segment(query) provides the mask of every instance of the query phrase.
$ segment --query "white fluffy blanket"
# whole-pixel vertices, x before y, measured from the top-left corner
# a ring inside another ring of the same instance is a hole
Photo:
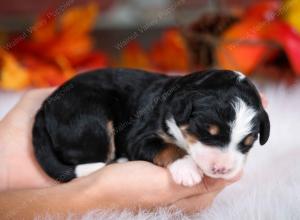
[[[234,220],[238,219],[247,220],[264,220],[268,219],[277,220],[300,219],[300,84],[298,84],[290,89],[283,86],[269,86],[261,89],[267,97],[269,102],[268,111],[271,123],[271,134],[269,142],[264,146],[257,144],[251,152],[248,159],[243,178],[238,182],[226,188],[216,199],[212,207],[207,210],[192,217],[191,219],[212,220]],[[103,219],[107,220],[114,219],[124,220],[135,219],[141,220],[164,219],[190,219],[179,212],[171,214],[167,209],[160,209],[159,211],[152,213],[141,212],[135,215],[127,211],[116,213],[100,211],[96,211],[88,213],[82,218],[86,220],[95,219]],[[10,95],[4,95],[0,93],[0,110],[4,104],[7,110],[8,108],[5,102],[12,99]],[[3,114],[3,110],[0,115]]]

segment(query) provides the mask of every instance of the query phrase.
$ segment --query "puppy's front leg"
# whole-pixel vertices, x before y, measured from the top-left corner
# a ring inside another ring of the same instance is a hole
[[[169,170],[172,176],[174,181],[178,184],[180,184],[186,186],[193,186],[201,182],[203,175],[202,171],[200,170],[194,161],[190,156],[186,154],[186,152],[174,145],[169,145],[167,146],[156,155],[153,161],[156,164],[163,167],[167,167]]]
[[[203,173],[198,167],[192,158],[188,155],[187,155],[182,158],[176,160],[168,166],[168,168],[174,180],[177,184],[180,184],[186,186],[193,186],[201,182],[203,175]]]

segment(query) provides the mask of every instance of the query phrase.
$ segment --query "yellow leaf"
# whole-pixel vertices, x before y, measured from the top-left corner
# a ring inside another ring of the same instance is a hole
[[[285,13],[285,17],[286,21],[290,24],[300,33],[300,1],[298,0],[287,0],[286,2],[285,0],[284,7],[282,8],[286,8],[288,9],[286,15]]]
[[[21,66],[17,61],[14,56],[4,51],[0,51],[0,58],[2,65],[1,64],[0,81],[0,87],[4,89],[11,90],[18,90],[23,89],[29,85],[30,83],[29,75],[26,69]]]

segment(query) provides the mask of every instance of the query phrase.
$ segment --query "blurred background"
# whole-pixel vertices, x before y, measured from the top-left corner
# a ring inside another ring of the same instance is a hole
[[[169,74],[187,74],[193,71],[210,68],[223,68],[237,70],[253,78],[260,84],[278,84],[295,85],[300,74],[300,0],[274,0],[262,1],[228,0],[101,0],[94,1],[74,0],[28,0],[24,1],[14,0],[1,0],[0,5],[0,108],[3,115],[25,90],[32,88],[58,86],[75,75],[91,69],[110,67],[126,67],[139,68]]]
[[[271,136],[266,146],[253,148],[248,158],[243,178],[236,187],[229,187],[218,196],[216,206],[198,219],[233,219],[234,215],[238,219],[265,219],[299,219],[300,196],[300,133],[300,85],[299,81],[300,71],[300,0],[121,0],[0,0],[0,120],[15,104],[25,91],[34,88],[57,86],[74,76],[90,69],[110,67],[128,67],[144,69],[171,75],[177,74],[182,75],[209,68],[223,68],[241,71],[251,78],[268,100],[267,110],[271,124]],[[152,218],[147,213],[145,217],[138,213],[144,219],[156,219],[159,214]]]

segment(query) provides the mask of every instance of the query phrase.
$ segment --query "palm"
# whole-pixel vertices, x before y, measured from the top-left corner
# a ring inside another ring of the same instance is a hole
[[[31,141],[31,132],[34,116],[41,103],[50,92],[52,92],[52,89],[46,89],[36,92],[29,92],[17,105],[0,123],[0,148],[1,154],[0,160],[5,160],[0,164],[6,164],[6,166],[1,168],[6,177],[8,177],[8,181],[6,181],[6,186],[0,186],[0,187],[19,188],[23,188],[42,187],[52,185],[56,183],[46,175],[39,166],[34,157],[32,144]]]

